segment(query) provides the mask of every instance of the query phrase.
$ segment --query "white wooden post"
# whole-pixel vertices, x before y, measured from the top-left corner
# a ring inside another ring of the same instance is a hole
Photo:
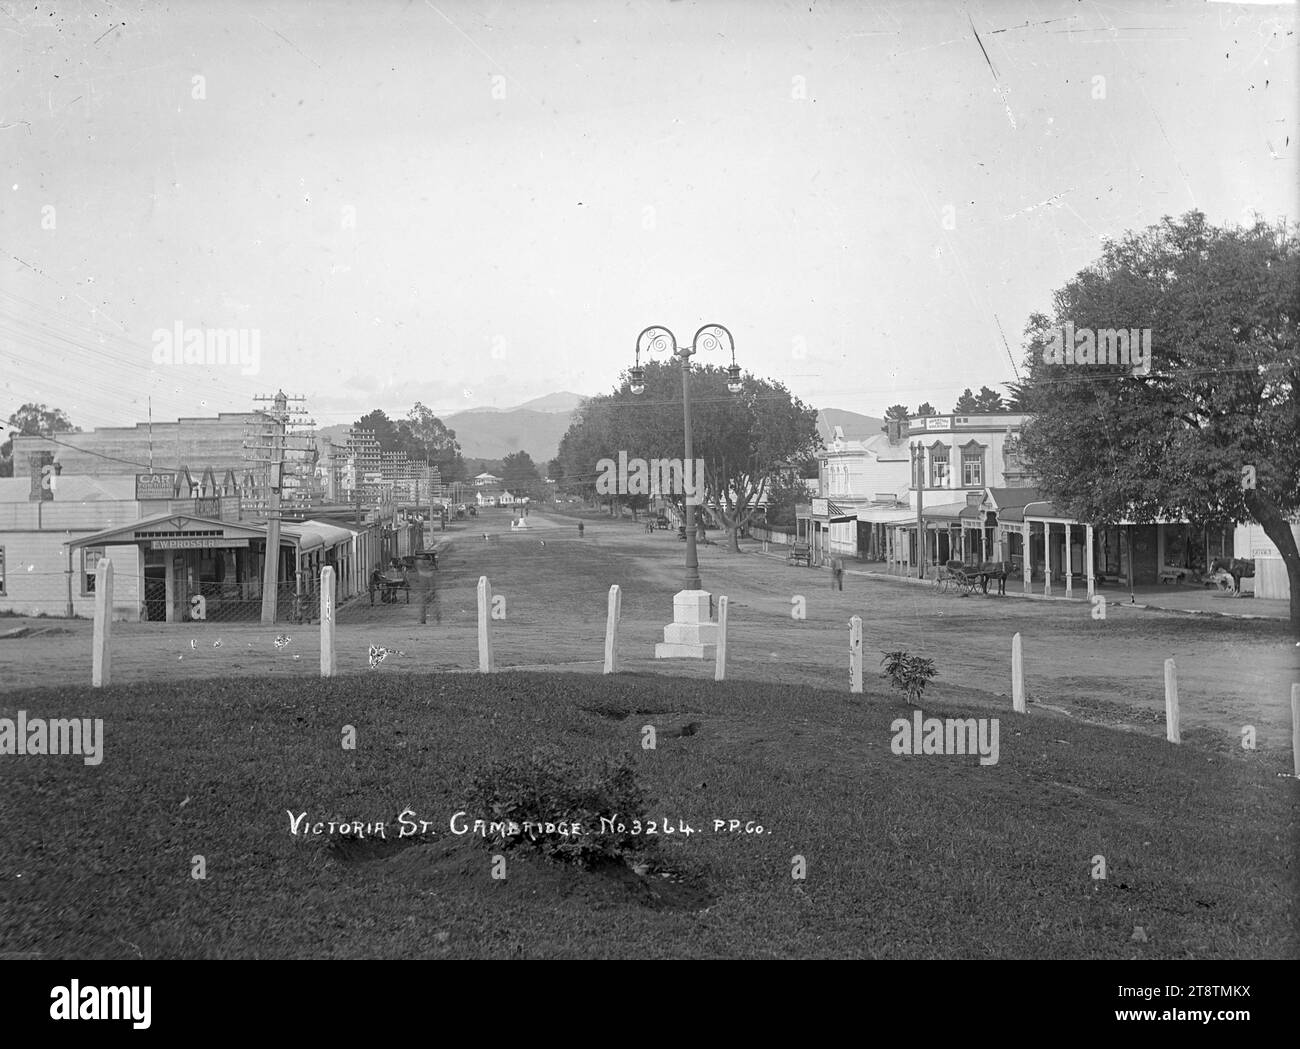
[[[617,673],[617,645],[618,625],[621,614],[621,591],[619,585],[611,585],[608,595],[607,626],[605,639],[604,662],[603,673],[608,674]]]
[[[1292,683],[1291,704],[1293,719],[1293,752],[1295,776],[1300,780],[1300,683]]]
[[[1090,603],[1095,594],[1095,587],[1094,564],[1095,559],[1093,526],[1089,523],[1085,528],[1085,569],[1087,588],[1087,596]]]
[[[1026,521],[1023,525],[1022,566],[1023,592],[1028,596],[1031,591],[1031,563],[1030,556],[1032,529],[1030,523]]]
[[[113,569],[110,559],[102,557],[98,562],[96,573],[95,615],[93,628],[92,657],[92,687],[105,687],[111,684],[111,640]]]
[[[1072,597],[1072,577],[1073,571],[1071,545],[1071,525],[1067,522],[1064,527],[1065,533],[1065,597],[1068,599]]]
[[[1018,632],[1013,635],[1012,646],[1012,690],[1013,712],[1026,713],[1023,667],[1023,651],[1021,634]]]
[[[477,593],[478,603],[478,630],[479,672],[490,673],[495,670],[490,630],[490,616],[492,600],[491,586],[486,576],[481,576],[478,583]]]
[[[321,570],[320,583],[320,673],[321,677],[333,677],[336,673],[335,625],[336,585],[335,570],[332,566],[326,566]]]
[[[850,692],[856,694],[861,694],[863,690],[862,667],[862,618],[855,615],[849,620],[850,630]]]
[[[718,610],[717,614],[718,636],[716,651],[715,674],[715,681],[721,681],[725,680],[727,650],[727,631],[728,597],[720,596],[718,600]]]
[[[1180,743],[1179,711],[1175,660],[1171,658],[1165,661],[1165,691],[1167,734],[1168,741],[1174,743]]]

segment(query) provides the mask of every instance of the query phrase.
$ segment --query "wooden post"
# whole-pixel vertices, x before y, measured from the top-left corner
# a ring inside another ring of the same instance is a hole
[[[1165,691],[1167,734],[1168,741],[1174,743],[1180,743],[1179,711],[1175,660],[1171,658],[1165,661]]]
[[[1032,572],[1030,554],[1031,548],[1032,528],[1030,522],[1023,522],[1022,567],[1023,593],[1029,595],[1031,591],[1031,578]]]
[[[477,593],[478,603],[478,628],[479,672],[490,673],[495,670],[490,631],[490,616],[492,600],[491,586],[486,576],[481,576],[478,583]]]
[[[619,585],[611,585],[608,595],[607,626],[605,639],[604,662],[603,673],[608,674],[617,673],[617,645],[618,623],[621,616],[621,591]]]
[[[715,676],[715,681],[725,681],[727,650],[727,633],[728,599],[725,595],[718,598],[717,622],[718,626],[718,637],[716,649]]]
[[[1019,713],[1026,713],[1023,668],[1023,651],[1021,634],[1018,632],[1013,635],[1012,646],[1012,689],[1013,711]]]
[[[1064,527],[1065,535],[1065,597],[1068,599],[1072,597],[1072,577],[1073,571],[1071,545],[1071,525],[1067,522]]]
[[[861,694],[863,690],[862,667],[862,618],[855,615],[849,620],[850,630],[850,692],[856,694]]]
[[[93,628],[92,657],[92,687],[105,687],[111,683],[111,639],[113,568],[108,558],[101,558],[96,569],[95,615]]]
[[[333,677],[336,673],[335,628],[335,616],[336,594],[335,571],[332,566],[326,566],[321,570],[320,583],[320,673],[321,677]]]
[[[1095,580],[1094,567],[1095,559],[1093,526],[1089,523],[1085,528],[1085,569],[1087,589],[1087,596],[1090,603],[1095,594]]]
[[[1293,719],[1293,752],[1295,776],[1300,780],[1300,683],[1292,683],[1291,704]]]

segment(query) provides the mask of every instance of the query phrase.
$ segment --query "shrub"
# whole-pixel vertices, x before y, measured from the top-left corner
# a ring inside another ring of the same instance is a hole
[[[472,778],[469,818],[518,824],[520,833],[488,835],[478,839],[491,849],[532,848],[551,859],[588,868],[614,861],[622,862],[655,842],[642,834],[602,832],[601,817],[614,818],[629,828],[637,818],[644,824],[645,793],[625,758],[615,762],[605,759],[595,766],[583,766],[557,752],[539,749],[528,757],[509,760],[497,759]],[[581,825],[582,835],[523,831],[524,822]]]
[[[936,676],[937,672],[931,659],[911,655],[902,649],[894,652],[887,652],[881,664],[884,668],[882,675],[889,679],[892,687],[905,693],[911,702],[919,702],[930,679]]]

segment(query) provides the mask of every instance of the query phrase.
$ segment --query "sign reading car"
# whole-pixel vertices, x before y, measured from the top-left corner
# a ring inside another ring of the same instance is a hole
[[[171,499],[174,492],[176,473],[164,473],[136,474],[136,492],[135,497],[136,501],[155,499]]]

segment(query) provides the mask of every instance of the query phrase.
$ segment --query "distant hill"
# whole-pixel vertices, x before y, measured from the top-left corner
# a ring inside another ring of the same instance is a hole
[[[448,427],[455,430],[464,458],[498,460],[515,451],[526,451],[543,471],[547,462],[557,455],[560,441],[569,426],[573,412],[586,398],[570,392],[558,392],[534,399],[512,409],[482,407],[439,416]],[[830,442],[835,424],[841,426],[849,439],[861,439],[880,433],[884,420],[845,410],[829,408],[818,412],[818,429],[824,441]],[[329,437],[339,446],[345,446],[349,425],[332,425],[317,430],[319,437]]]
[[[529,410],[550,413],[570,413],[580,406],[587,398],[581,395],[565,391],[550,394],[531,400],[516,406],[513,410]]]
[[[455,431],[465,459],[501,459],[512,452],[523,450],[543,469],[548,461],[556,456],[561,438],[569,428],[572,412],[587,398],[570,392],[559,392],[543,396],[511,409],[481,407],[439,416],[446,425]],[[345,446],[350,425],[342,424],[318,428],[318,437],[331,439],[337,446]]]
[[[880,434],[885,423],[883,419],[864,415],[841,409],[828,408],[819,410],[818,419],[818,430],[824,442],[830,443],[836,425],[840,426],[846,438],[850,440],[860,440]]]
[[[524,408],[502,411],[477,409],[443,417],[443,422],[456,433],[464,458],[500,459],[513,452],[526,451],[542,470],[548,461],[556,456],[560,441],[570,424],[571,411],[542,411]]]

